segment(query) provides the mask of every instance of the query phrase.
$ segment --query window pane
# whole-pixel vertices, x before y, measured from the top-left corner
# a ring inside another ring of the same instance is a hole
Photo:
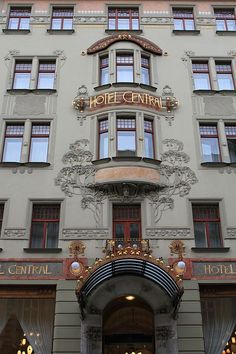
[[[41,89],[53,89],[54,87],[54,73],[39,73],[38,80],[38,88]]]
[[[184,29],[183,25],[183,21],[179,19],[174,19],[174,29],[177,30],[183,30]]]
[[[154,158],[153,143],[153,135],[149,133],[145,132],[144,136],[145,144],[145,157],[152,158]]]
[[[14,82],[13,88],[16,89],[29,89],[30,83],[30,73],[15,73]]]
[[[73,20],[71,19],[64,19],[63,28],[64,29],[72,29],[73,25]]]
[[[142,83],[145,84],[149,85],[150,84],[149,69],[147,68],[142,67]]]
[[[228,20],[226,21],[227,23],[227,27],[229,31],[236,31],[236,21],[234,20]]]
[[[117,82],[133,82],[133,66],[118,66],[117,69]]]
[[[8,28],[11,29],[18,29],[18,25],[19,19],[17,18],[10,18],[9,21]]]
[[[209,75],[205,73],[194,73],[193,76],[194,80],[194,84],[195,90],[200,90],[200,89],[204,90],[208,90],[212,87],[210,87]]]
[[[210,222],[209,224],[208,222],[209,235],[210,243],[210,247],[222,247],[220,233],[220,226],[219,222]]]
[[[104,158],[108,157],[108,133],[102,133],[104,134],[100,134],[99,151],[99,158]]]
[[[139,28],[139,20],[137,19],[132,19],[132,29],[134,30],[138,30]]]
[[[52,29],[61,29],[61,24],[62,20],[60,19],[52,19]]]
[[[102,69],[101,70],[101,85],[104,85],[109,83],[109,68],[107,67]]]
[[[117,141],[118,149],[118,155],[121,156],[134,156],[136,151],[135,134],[135,132],[125,131],[118,131],[117,133],[118,137]]]
[[[43,246],[43,237],[44,223],[37,222],[33,222],[31,228],[31,248],[42,248]]]
[[[236,139],[227,139],[228,146],[230,158],[230,162],[234,162],[235,164],[236,160]]]
[[[115,19],[109,19],[109,29],[115,29]]]
[[[124,240],[124,224],[115,224],[115,238],[121,240],[121,241]]]
[[[205,224],[202,222],[194,222],[194,233],[195,237],[196,247],[207,247],[206,237],[205,228]]]
[[[130,226],[130,240],[134,240],[135,241],[139,239],[139,224],[137,223],[131,223]]]
[[[195,29],[194,22],[193,20],[186,20],[185,18],[184,22],[185,20],[185,30],[194,30]]]
[[[234,89],[234,85],[233,81],[232,74],[217,74],[217,77],[219,90],[232,90]]]
[[[21,156],[22,138],[6,138],[5,141],[4,146],[3,161],[6,162],[20,162]]]
[[[28,18],[22,18],[20,21],[20,27],[18,28],[23,29],[29,29],[29,27],[30,19]]]
[[[118,19],[118,29],[129,29],[129,19]]]
[[[47,226],[47,228],[46,242],[45,247],[47,248],[56,248],[58,245],[58,241],[59,227],[59,223],[55,222],[53,223],[48,223]]]
[[[204,162],[219,162],[220,160],[220,155],[218,139],[216,138],[201,138],[202,149],[203,159]]]
[[[225,21],[223,20],[216,20],[216,30],[221,31],[222,31],[226,30]]]
[[[30,161],[33,162],[47,162],[48,146],[48,138],[33,138],[31,139],[30,156]]]

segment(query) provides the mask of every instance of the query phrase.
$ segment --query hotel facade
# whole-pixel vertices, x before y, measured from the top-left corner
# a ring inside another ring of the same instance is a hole
[[[0,354],[236,354],[236,219],[235,215],[236,147],[236,58],[235,40],[236,32],[235,1],[126,1],[78,0],[73,2],[63,1],[2,0],[0,4],[0,299]]]

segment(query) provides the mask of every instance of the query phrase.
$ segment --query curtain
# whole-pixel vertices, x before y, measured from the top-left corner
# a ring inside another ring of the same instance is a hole
[[[51,354],[52,339],[53,329],[54,311],[55,301],[52,299],[27,299],[17,298],[15,299],[0,299],[0,333],[1,333],[7,322],[10,316],[14,314],[19,322],[26,337],[28,341],[33,348],[36,354]]]
[[[206,354],[221,354],[225,347],[234,329],[236,322],[236,298],[203,298],[201,301],[202,306],[203,326],[205,344]]]

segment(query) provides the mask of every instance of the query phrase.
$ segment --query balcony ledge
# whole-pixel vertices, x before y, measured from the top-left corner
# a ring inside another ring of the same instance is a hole
[[[69,35],[74,33],[76,31],[73,29],[57,29],[59,30],[51,29],[47,29],[47,33],[51,35]]]
[[[178,35],[198,35],[200,34],[200,30],[175,30],[175,28],[172,32],[173,34]]]
[[[220,30],[216,30],[216,34],[219,35],[224,35],[222,36],[231,35],[231,36],[234,35],[232,36],[236,35],[236,31],[230,31]]]
[[[24,34],[22,35],[28,34],[30,33],[30,29],[2,29],[2,32],[6,34],[15,34],[20,35]]]

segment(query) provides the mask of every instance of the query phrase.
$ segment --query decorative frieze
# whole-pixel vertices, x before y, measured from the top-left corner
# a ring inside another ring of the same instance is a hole
[[[151,16],[147,16],[149,17],[142,17],[141,19],[141,23],[146,24],[155,24],[160,25],[158,24],[172,25],[173,23],[173,18],[171,17],[167,17],[155,16],[157,17]]]
[[[191,229],[189,228],[147,228],[146,231],[146,235],[145,235],[147,239],[190,239],[194,239],[194,237],[191,232]]]
[[[225,238],[226,239],[236,239],[236,227],[231,227],[233,228],[227,228],[227,234]]]
[[[62,235],[62,239],[68,240],[73,239],[85,239],[83,240],[90,239],[94,239],[92,240],[99,239],[105,239],[109,238],[109,229],[105,229],[100,228],[94,229],[89,229],[73,228],[69,228],[67,229],[63,229]]]
[[[4,239],[27,239],[26,234],[26,229],[22,228],[14,229],[16,228],[5,228],[3,236]]]

